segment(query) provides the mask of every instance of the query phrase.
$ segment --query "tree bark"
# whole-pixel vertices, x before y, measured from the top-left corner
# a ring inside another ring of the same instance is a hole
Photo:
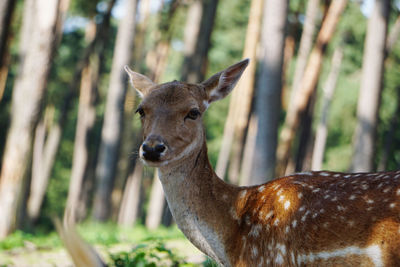
[[[137,0],[129,0],[125,10],[126,14],[120,23],[117,34],[110,79],[110,83],[108,92],[103,125],[102,130],[99,157],[96,170],[97,189],[95,193],[93,217],[99,221],[104,221],[109,218],[111,210],[111,194],[116,173],[121,135],[123,127],[123,114],[126,92],[126,79],[124,66],[130,64],[135,33]]]
[[[390,54],[395,44],[399,37],[400,33],[400,15],[399,15],[396,20],[394,25],[392,27],[387,37],[386,46],[386,57]]]
[[[374,168],[376,129],[378,121],[378,116],[382,87],[382,82],[384,67],[385,52],[387,32],[389,12],[390,0],[376,0],[373,10],[368,22],[367,35],[366,35],[363,61],[362,76],[358,102],[357,111],[357,116],[358,120],[353,140],[353,158],[351,166],[351,170],[356,172],[367,171],[372,171]]]
[[[8,73],[8,67],[10,59],[10,54],[8,50],[8,46],[10,38],[11,33],[10,32],[11,22],[16,2],[16,0],[4,0],[0,2],[0,101],[1,101],[4,91],[7,77]]]
[[[28,201],[27,204],[27,213],[29,221],[33,223],[38,219],[49,181],[49,180],[61,139],[62,130],[59,124],[54,124],[49,130],[46,138],[47,121],[52,120],[52,118],[47,119],[46,116],[36,128],[35,141],[32,166],[32,177]]]
[[[88,179],[87,171],[91,157],[88,147],[89,134],[95,123],[95,105],[97,94],[97,88],[99,80],[100,64],[102,62],[101,58],[104,53],[105,42],[108,36],[108,32],[112,8],[116,0],[112,0],[108,5],[107,9],[104,14],[102,23],[98,26],[92,21],[87,27],[87,36],[88,43],[93,43],[93,51],[88,57],[88,62],[83,68],[81,78],[78,112],[78,117],[75,137],[73,157],[71,176],[65,212],[71,212],[71,217],[73,220],[82,218],[87,209],[85,206],[87,202],[82,202],[84,205],[79,205],[85,178]]]
[[[251,58],[249,65],[243,74],[232,94],[230,102],[228,114],[224,129],[221,148],[219,154],[216,169],[216,174],[220,177],[224,179],[229,159],[231,158],[229,177],[229,182],[236,184],[239,182],[239,168],[243,150],[244,138],[248,122],[254,90],[254,85],[257,62],[257,50],[259,43],[261,28],[261,22],[263,6],[263,0],[252,0],[251,5],[243,54],[243,58]]]
[[[301,80],[302,80],[307,63],[310,52],[312,48],[316,25],[316,21],[318,14],[320,0],[308,0],[307,5],[304,24],[299,46],[295,70],[292,83],[292,88],[290,104],[294,102],[294,98],[301,84]]]
[[[186,51],[182,71],[182,80],[192,83],[200,82],[204,79],[207,66],[207,56],[210,45],[211,35],[213,28],[215,19],[218,0],[206,0],[202,1],[196,0],[191,7],[189,12],[196,13],[196,15],[192,14],[188,14],[188,16],[192,15],[192,17],[188,17],[187,26],[192,26],[193,31],[197,31],[199,34],[193,34],[190,39],[186,33],[186,41],[192,43],[187,45],[187,47],[195,45],[190,50]],[[201,14],[200,28],[196,29],[196,22],[193,20],[197,20]],[[185,33],[190,30],[187,27]]]
[[[140,192],[143,170],[143,165],[137,161],[135,165],[134,171],[130,174],[126,183],[120,208],[118,218],[118,224],[128,226],[132,226],[136,220],[139,212]]]
[[[61,33],[60,28],[58,24],[61,24],[61,11],[60,7],[64,6],[63,0],[49,2],[42,0],[27,1],[25,13],[32,7],[29,11],[31,15],[23,20],[23,28],[28,29],[30,26],[35,25],[30,31],[21,31],[28,36],[21,36],[21,41],[25,41],[29,40],[29,46],[22,43],[20,49],[20,56],[21,60],[19,72],[14,86],[12,100],[11,123],[4,152],[0,183],[0,209],[2,213],[0,220],[0,238],[4,238],[16,228],[18,224],[17,214],[19,213],[24,195],[23,186],[27,179],[27,172],[31,159],[31,154],[33,133],[38,120],[41,109],[41,102],[45,94],[45,90],[53,56],[57,42]]]
[[[165,202],[165,198],[163,188],[158,176],[158,172],[156,170],[155,172],[153,182],[150,195],[148,210],[146,218],[145,224],[148,229],[155,229],[160,225],[164,208]]]
[[[146,63],[150,70],[147,76],[156,83],[160,82],[161,77],[164,72],[170,47],[170,43],[172,36],[173,30],[172,23],[171,23],[174,18],[176,11],[180,4],[180,1],[172,0],[168,3],[163,3],[163,5],[167,4],[167,6],[163,6],[159,14],[158,31],[155,33],[153,38],[158,41],[155,42],[155,48],[148,53],[146,57]]]
[[[324,92],[322,105],[321,110],[321,117],[319,123],[317,127],[316,134],[313,151],[312,165],[311,168],[313,170],[321,170],[325,151],[326,143],[328,132],[328,120],[331,102],[333,97],[339,75],[339,73],[343,56],[343,50],[341,46],[340,46],[335,49],[333,56],[332,55],[331,69],[328,75],[324,88]]]
[[[260,74],[258,78],[257,93],[256,101],[255,105],[258,124],[257,128],[256,145],[255,154],[253,158],[253,164],[250,184],[259,184],[267,181],[273,178],[275,173],[275,157],[277,141],[278,122],[281,105],[282,73],[283,63],[283,57],[288,6],[288,1],[282,0],[266,0],[264,6],[263,32],[261,38],[261,51]]]
[[[307,106],[310,97],[315,89],[317,84],[322,63],[323,56],[327,45],[334,33],[338,21],[342,12],[347,4],[347,0],[336,0],[331,2],[330,6],[319,33],[317,37],[316,43],[312,51],[304,73],[300,88],[296,93],[294,98],[294,102],[290,105],[285,118],[284,126],[281,132],[281,141],[277,153],[278,163],[277,172],[278,176],[284,175],[286,170],[287,162],[295,134],[299,124],[299,120],[300,116]]]
[[[390,120],[390,123],[389,128],[385,134],[384,142],[381,156],[377,169],[379,171],[384,171],[388,169],[388,163],[390,155],[393,150],[393,144],[396,138],[395,139],[395,134],[396,132],[399,128],[400,118],[399,120],[400,108],[400,86],[398,86],[397,89],[397,99],[396,108]]]

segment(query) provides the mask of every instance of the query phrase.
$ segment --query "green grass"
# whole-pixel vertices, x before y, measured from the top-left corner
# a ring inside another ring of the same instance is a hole
[[[113,244],[130,242],[134,244],[137,243],[154,240],[163,241],[174,239],[184,239],[184,235],[179,230],[176,226],[167,228],[165,227],[161,227],[155,230],[149,230],[140,224],[133,227],[121,227],[112,223],[104,223],[86,222],[78,226],[78,231],[87,242],[94,244],[100,244],[106,246],[113,245]],[[39,247],[59,247],[63,245],[56,232],[45,233],[29,233],[18,230],[2,241],[0,241],[0,249],[7,250],[24,246],[26,241],[32,243]]]
[[[97,249],[110,266],[141,266],[145,267],[162,266],[176,266],[187,267],[191,266],[216,267],[216,263],[209,259],[199,264],[191,263],[186,260],[189,255],[200,255],[200,253],[190,245],[188,241],[176,226],[170,227],[161,227],[155,230],[148,230],[142,225],[137,225],[133,227],[122,227],[112,223],[102,223],[86,222],[77,226],[79,234],[90,244]],[[4,240],[0,242],[0,257],[4,256],[6,257],[0,264],[13,265],[12,259],[16,256],[22,258],[33,258],[29,264],[37,263],[39,264],[44,260],[40,253],[62,251],[64,247],[57,233],[53,231],[49,233],[37,232],[30,233],[21,231],[16,231]],[[30,247],[34,247],[34,251],[37,251],[37,256],[26,256],[26,249]]]

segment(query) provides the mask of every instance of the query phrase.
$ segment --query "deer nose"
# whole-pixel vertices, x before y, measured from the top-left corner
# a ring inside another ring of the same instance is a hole
[[[164,143],[159,141],[155,141],[151,142],[145,141],[142,145],[142,156],[143,156],[145,160],[156,161],[158,161],[159,160],[162,153],[167,149]]]

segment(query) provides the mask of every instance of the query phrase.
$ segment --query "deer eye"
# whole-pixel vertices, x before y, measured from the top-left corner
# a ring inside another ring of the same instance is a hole
[[[201,114],[199,110],[196,108],[192,108],[194,109],[191,109],[187,115],[186,114],[185,121],[188,118],[192,120],[196,120]]]
[[[145,112],[144,112],[143,108],[139,107],[138,108],[135,112],[135,113],[139,113],[141,119],[142,118],[145,116]]]

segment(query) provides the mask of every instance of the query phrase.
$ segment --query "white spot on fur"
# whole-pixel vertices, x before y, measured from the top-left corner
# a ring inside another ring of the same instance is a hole
[[[303,196],[302,192],[299,192],[297,195],[300,200]]]
[[[396,205],[396,203],[391,203],[390,206],[390,208],[394,208]]]
[[[231,207],[230,212],[230,213],[234,220],[239,220],[240,219],[237,213],[235,208],[233,207]]]
[[[244,198],[246,196],[247,192],[247,190],[244,190],[240,192],[239,196],[240,198]]]
[[[249,236],[258,237],[262,228],[262,225],[258,224],[252,227],[250,233],[249,231]]]
[[[323,251],[314,253],[298,255],[298,264],[300,265],[304,262],[312,262],[320,259],[327,260],[331,258],[342,257],[346,257],[350,255],[365,255],[369,257],[374,264],[375,267],[383,267],[382,257],[382,253],[381,248],[377,245],[373,245],[365,248],[362,248],[354,246],[346,247],[345,248],[332,251]]]
[[[283,189],[280,189],[276,194],[278,195],[276,196],[280,196],[283,191]]]
[[[277,226],[278,225],[280,221],[278,217],[274,222],[274,226]]]
[[[270,211],[270,213],[269,211],[265,217],[266,221],[267,220],[272,216],[273,216],[274,212],[272,211]]]
[[[324,172],[320,172],[321,177],[322,176],[327,176],[325,177],[332,175],[330,173]]]
[[[345,175],[342,177],[346,178],[350,178],[352,176],[350,175]]]
[[[297,225],[297,220],[294,220],[292,223],[292,227],[295,228]]]
[[[315,193],[320,191],[320,188],[316,188],[318,189],[315,189],[311,192]]]
[[[252,256],[254,258],[256,258],[258,255],[258,248],[255,246],[253,246],[251,250]]]
[[[276,256],[275,261],[277,264],[283,264],[283,258],[281,254],[279,252]]]
[[[313,176],[313,173],[311,172],[301,172],[296,174],[300,175]]]
[[[351,196],[350,194],[349,200],[353,200],[357,197],[353,194]]]
[[[299,210],[300,211],[304,211],[305,210],[305,206],[304,205],[300,207]]]
[[[265,190],[265,186],[263,185],[259,187],[258,190],[259,192],[263,192]]]
[[[284,204],[284,209],[287,210],[288,210],[291,204],[290,201],[286,201]]]
[[[400,193],[400,187],[398,190],[397,188],[396,195],[398,195],[399,197]]]
[[[385,193],[389,192],[391,188],[392,187],[387,187],[382,191]]]

